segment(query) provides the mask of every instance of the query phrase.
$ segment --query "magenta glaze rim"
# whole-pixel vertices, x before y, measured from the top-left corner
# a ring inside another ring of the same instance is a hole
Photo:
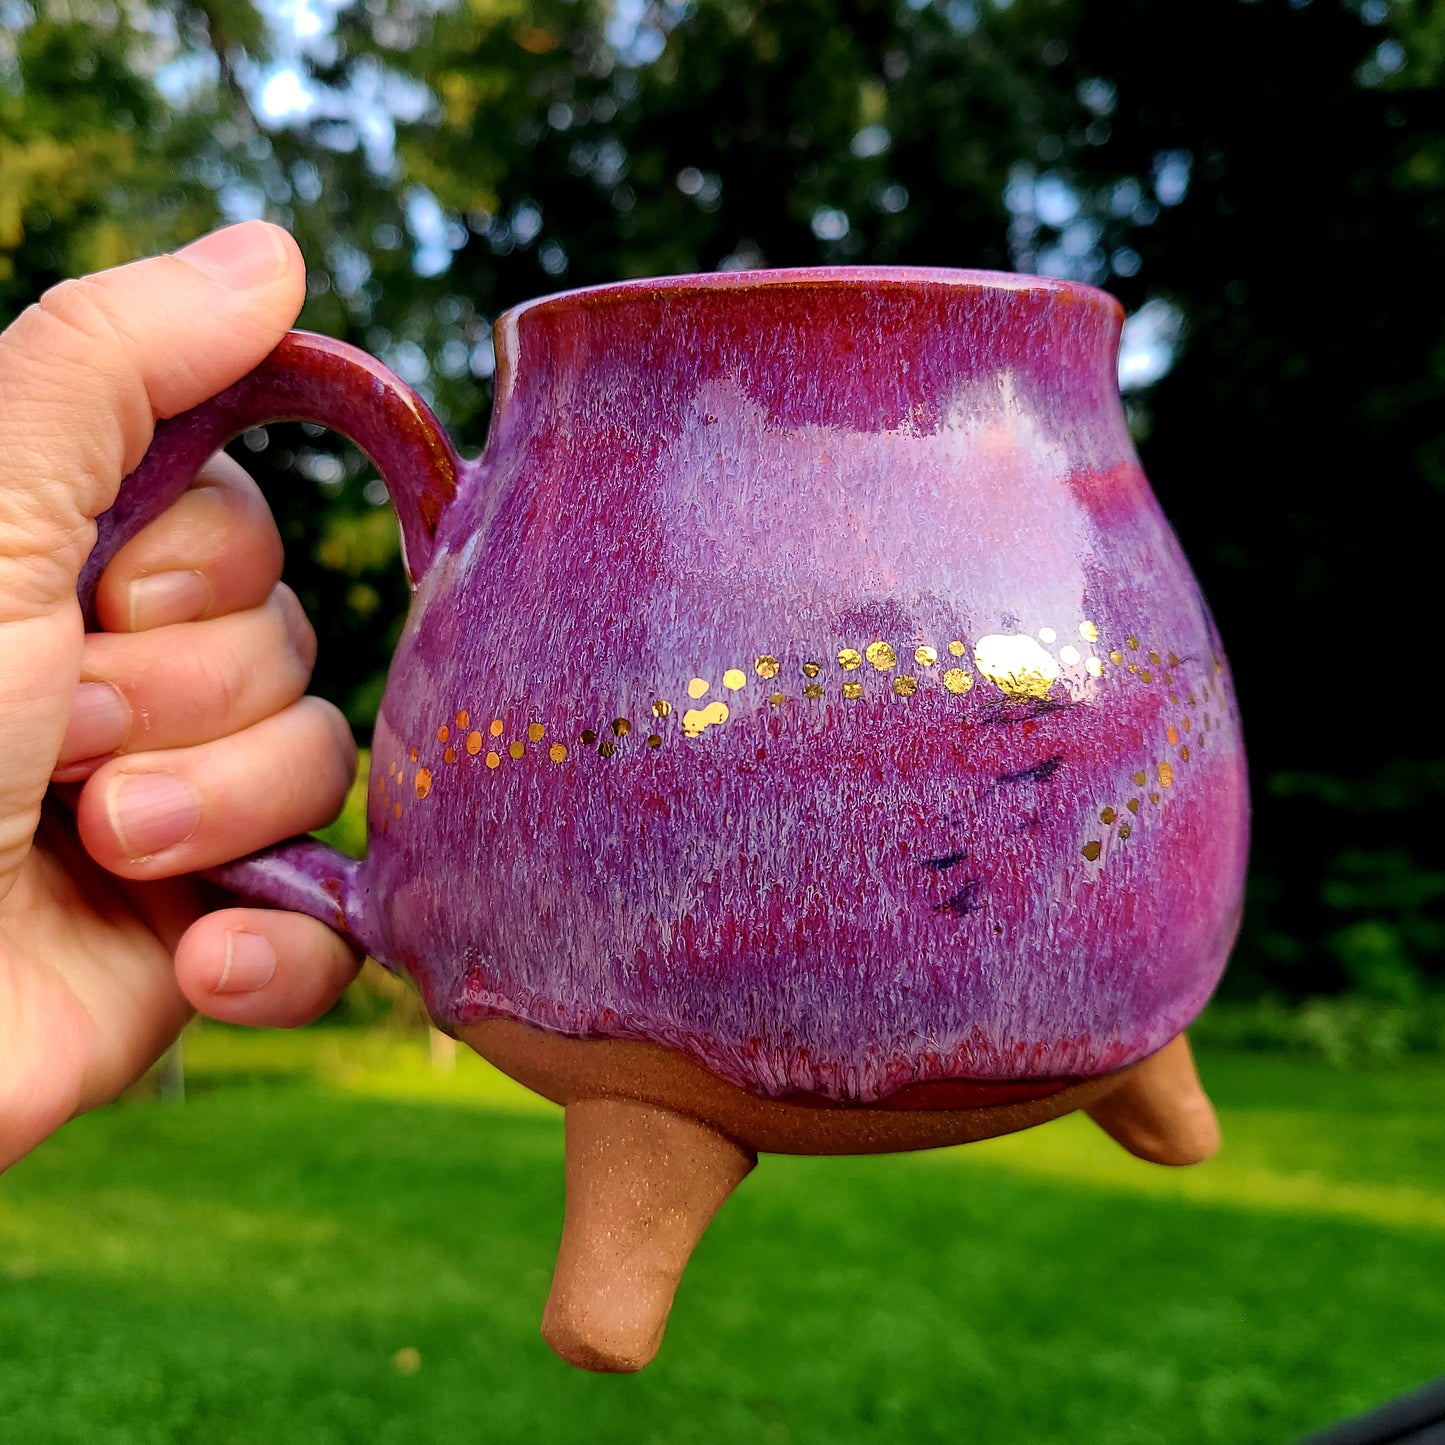
[[[1041,292],[1064,296],[1113,313],[1121,323],[1125,315],[1123,305],[1112,294],[1088,284],[1024,273],[961,268],[896,266],[819,266],[707,272],[643,278],[565,290],[522,302],[500,313],[495,324],[499,328],[535,311],[567,307],[580,302],[593,303],[703,291],[741,291],[812,285],[825,289],[845,289],[867,286],[938,286],[981,292]]]

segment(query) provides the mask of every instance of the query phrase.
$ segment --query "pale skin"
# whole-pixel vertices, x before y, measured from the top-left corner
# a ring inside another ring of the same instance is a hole
[[[303,915],[223,907],[190,874],[323,824],[338,812],[354,769],[354,743],[337,709],[305,694],[316,646],[295,596],[281,582],[281,541],[256,486],[229,458],[216,457],[176,505],[130,542],[105,570],[96,599],[100,633],[85,635],[74,589],[100,514],[147,449],[155,420],[185,411],[240,378],[272,349],[294,321],[304,296],[304,265],[292,239],[258,221],[213,234],[188,249],[57,286],[0,335],[0,840],[0,1169],[4,1169],[77,1114],[112,1099],[171,1045],[194,1008],[235,1023],[296,1026],[328,1009],[357,971],[358,958],[332,931]]]

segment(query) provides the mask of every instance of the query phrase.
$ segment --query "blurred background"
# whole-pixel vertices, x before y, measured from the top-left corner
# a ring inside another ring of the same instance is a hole
[[[476,1438],[755,1439],[1282,1439],[1445,1369],[1445,1212],[1445,861],[1439,839],[1445,760],[1424,714],[1437,665],[1445,463],[1445,7],[1422,0],[1214,0],[1188,7],[1098,0],[361,0],[0,0],[0,325],[58,280],[179,244],[223,221],[263,215],[293,229],[311,268],[304,325],[367,347],[421,389],[468,452],[485,440],[498,312],[550,290],[648,274],[840,262],[986,267],[1068,277],[1108,288],[1127,308],[1119,378],[1144,464],[1210,599],[1233,663],[1251,757],[1256,830],[1245,929],[1220,995],[1195,1031],[1233,1149],[1189,1183],[1116,1159],[1076,1121],[939,1162],[784,1163],[728,1207],[689,1280],[664,1360],[637,1383],[587,1381],[551,1364],[533,1334],[561,1202],[557,1119],[427,1034],[409,994],[376,973],[306,1039],[257,1042],[212,1026],[189,1040],[186,1114],[136,1104],[78,1124],[0,1190],[0,1435],[83,1440],[99,1420],[129,1439],[431,1439],[446,1420]],[[365,746],[406,602],[394,522],[368,463],[338,438],[298,425],[248,433],[233,450],[264,484],[288,545],[288,572],[322,638],[317,688],[342,704]],[[230,1244],[190,1256],[174,1223],[189,1209]],[[364,846],[359,794],[332,836]],[[315,1230],[301,1253],[282,1223],[289,1218]]]

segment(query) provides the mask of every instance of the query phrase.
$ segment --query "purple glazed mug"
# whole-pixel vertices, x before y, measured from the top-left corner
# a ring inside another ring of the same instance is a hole
[[[1179,1163],[1210,1152],[1214,1129],[1180,1036],[1215,986],[1239,924],[1248,818],[1243,754],[1228,671],[1206,606],[1136,459],[1115,382],[1120,307],[1102,292],[1053,280],[969,271],[842,268],[656,279],[550,296],[498,320],[496,402],[485,455],[462,462],[422,400],[371,358],[332,341],[294,333],[252,374],[198,409],[166,422],[100,527],[81,598],[121,543],[180,494],[209,453],[245,428],[284,418],[321,422],[356,440],[381,471],[398,514],[414,596],[375,727],[364,862],[301,839],[227,867],[215,875],[246,899],[310,913],[415,980],[435,1021],[568,1109],[568,1217],[545,1330],[566,1357],[597,1368],[635,1368],[652,1354],[689,1247],[760,1148],[821,1152],[918,1147],[995,1134],[1082,1106],[1135,1153]]]

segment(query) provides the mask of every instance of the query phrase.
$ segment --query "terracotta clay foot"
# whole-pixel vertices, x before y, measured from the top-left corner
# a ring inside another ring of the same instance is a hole
[[[1217,1153],[1221,1135],[1214,1110],[1200,1083],[1185,1036],[1181,1033],[1162,1049],[1127,1071],[1118,1087],[1085,1108],[1088,1115],[1127,1151],[1147,1161],[1175,1166],[1199,1163]]]
[[[543,1337],[562,1358],[585,1369],[620,1372],[637,1371],[658,1351],[679,1278],[694,1248],[720,1205],[754,1166],[756,1156],[710,1126],[650,1103],[618,1097],[575,1100],[566,1107],[566,1204],[562,1240],[542,1327]]]

